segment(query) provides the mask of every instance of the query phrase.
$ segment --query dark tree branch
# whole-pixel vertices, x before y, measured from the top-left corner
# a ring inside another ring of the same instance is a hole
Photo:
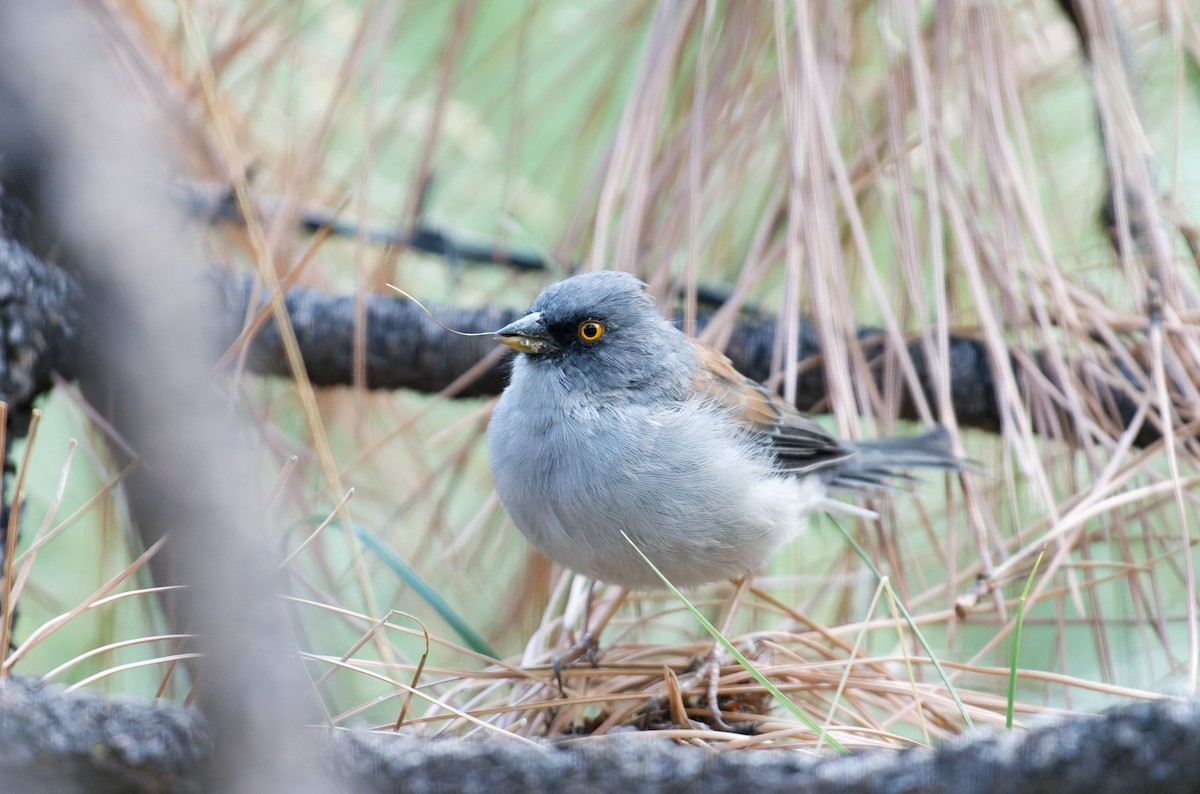
[[[498,347],[490,337],[461,338],[438,327],[413,303],[390,295],[372,294],[362,296],[366,304],[366,381],[369,389],[406,389],[438,393]],[[354,297],[295,287],[286,293],[285,302],[302,352],[308,377],[316,387],[353,384]],[[254,286],[252,280],[215,267],[209,273],[222,340],[229,344],[239,337]],[[246,363],[253,373],[289,377],[291,373],[277,325],[269,319],[251,341]],[[435,312],[444,324],[467,332],[497,329],[517,316],[515,311],[492,308],[472,309],[437,307]],[[505,378],[499,368],[492,368],[464,387],[457,396],[476,396],[499,393]],[[266,297],[260,294],[259,307],[266,306]]]
[[[497,347],[489,337],[462,338],[437,327],[414,303],[384,295],[367,295],[366,380],[369,388],[439,392],[461,378]],[[284,297],[300,344],[309,378],[318,386],[347,385],[353,383],[354,298],[296,287]],[[984,341],[953,335],[950,340],[950,377],[952,402],[960,425],[998,433],[1001,423],[991,355]],[[1076,364],[1076,375],[1107,411],[1116,433],[1133,421],[1139,404],[1135,385],[1114,366],[1102,371],[1097,364]],[[760,381],[769,378],[777,323],[769,318],[739,320],[725,350],[739,370]],[[252,287],[249,279],[216,269],[210,277],[219,301],[225,339],[236,339],[246,314]],[[277,328],[270,320],[252,340],[246,361],[251,371],[268,375],[291,375]],[[435,307],[434,312],[444,324],[465,332],[494,331],[522,312],[486,307],[474,309]],[[893,356],[888,340],[877,329],[863,328],[857,333],[867,359],[873,363],[870,375],[881,390]],[[822,366],[802,366],[797,386],[797,407],[809,412],[823,410],[828,393]],[[486,369],[454,391],[462,397],[498,394],[506,380],[502,365]],[[913,338],[907,346],[927,401],[934,401],[935,381],[921,341]],[[809,323],[801,323],[800,358],[808,362],[818,360],[821,354],[816,332]],[[903,391],[897,416],[907,419],[919,419],[912,393]],[[1041,378],[1054,382],[1054,368],[1037,353],[1031,357]],[[1136,442],[1148,445],[1161,435],[1154,426],[1144,425]],[[1020,385],[1028,380],[1012,355],[1001,365],[1012,368]],[[712,315],[701,314],[697,327],[703,330]]]
[[[556,266],[532,250],[513,249],[501,242],[441,228],[420,217],[413,227],[353,220],[327,207],[310,204],[298,208],[296,222],[299,230],[310,233],[326,230],[330,235],[354,239],[362,238],[370,244],[407,248],[446,259],[452,265],[467,263],[496,264],[521,272],[552,271]],[[177,202],[191,217],[210,225],[229,223],[244,228],[245,220],[229,187],[209,183],[190,182],[173,185],[172,194]],[[699,304],[716,307],[725,303],[731,293],[727,288],[710,285],[698,285],[697,296]],[[283,203],[278,197],[255,195],[255,210],[263,220],[277,217]],[[574,265],[564,269],[573,273]]]
[[[0,303],[0,327],[6,339],[22,340],[0,363],[0,397],[20,409],[10,414],[10,433],[19,434],[34,396],[48,389],[52,370],[69,379],[75,378],[85,290],[59,267],[41,261],[11,240],[0,246],[0,290],[8,283],[26,284],[20,303]],[[506,377],[503,364],[481,369],[475,378],[460,380],[498,347],[489,337],[457,337],[434,324],[415,304],[394,296],[366,294],[366,384],[372,390],[408,389],[436,394],[458,381],[455,397],[491,396],[502,390]],[[309,377],[317,387],[353,384],[354,297],[295,287],[284,296]],[[953,335],[950,340],[951,396],[959,424],[997,433],[1001,422],[990,352],[981,340]],[[1118,432],[1134,419],[1139,403],[1136,381],[1114,365],[1103,367],[1094,362],[1076,364],[1073,371]],[[204,276],[212,295],[210,307],[220,345],[231,345],[240,335],[253,289],[251,279],[214,267]],[[771,318],[746,318],[737,323],[726,350],[737,367],[754,379],[768,379],[777,323]],[[251,340],[246,360],[249,370],[262,375],[291,376],[275,321],[269,319]],[[495,330],[521,314],[513,309],[435,307],[435,312],[444,324],[470,333]],[[889,341],[875,329],[865,328],[857,332],[877,386],[882,389],[892,355]],[[809,412],[823,410],[827,392],[822,366],[802,366],[797,391],[797,406]],[[913,339],[907,347],[926,398],[933,400],[935,382],[920,339]],[[814,329],[803,323],[800,332],[801,359],[816,360],[821,354]],[[913,395],[904,390],[897,409],[899,418],[918,419]],[[1031,366],[1052,384],[1054,368],[1035,352]],[[1146,424],[1136,440],[1144,446],[1161,437],[1156,427]],[[1011,368],[1022,385],[1028,376],[1011,355],[1002,365]],[[702,313],[697,323],[702,330],[712,316]]]
[[[311,233],[326,229],[333,235],[351,238],[361,237],[371,244],[406,248],[444,258],[451,263],[468,262],[498,264],[520,271],[541,271],[549,268],[548,262],[535,252],[511,248],[499,242],[443,229],[422,218],[411,227],[374,223],[359,223],[325,207],[307,205],[298,209],[296,221],[301,230]],[[172,194],[181,207],[193,217],[209,223],[228,222],[241,226],[245,222],[229,187],[199,183],[181,183],[173,187]],[[264,218],[271,218],[279,213],[282,203],[278,198],[257,197],[255,210]]]
[[[9,439],[25,436],[34,399],[51,388],[53,373],[77,371],[80,348],[78,343],[84,328],[84,292],[77,281],[60,268],[46,265],[18,242],[0,235],[0,398],[9,404]]]

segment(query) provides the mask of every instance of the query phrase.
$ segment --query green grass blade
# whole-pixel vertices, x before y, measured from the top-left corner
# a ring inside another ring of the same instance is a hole
[[[1036,558],[1026,582],[1019,600],[1014,631],[1013,647],[1011,656],[1006,715],[1006,729],[1012,729],[1014,714],[1018,664],[1022,635],[1024,614],[1028,595],[1035,577],[1044,553],[1044,547]]]
[[[932,649],[909,612],[893,591],[892,595],[898,608],[912,632],[930,659],[959,710],[964,722],[969,729],[974,731],[975,727],[965,707],[945,670],[936,657]],[[831,522],[836,527],[857,554],[880,581],[885,580],[883,575],[863,549],[838,521],[830,518]]]
[[[476,632],[436,591],[389,546],[380,538],[365,527],[354,523],[353,530],[357,538],[400,578],[446,622],[466,646],[477,653],[499,660],[500,656],[481,635]]]
[[[670,591],[677,597],[702,625],[738,662],[748,673],[791,713],[817,734],[819,738],[836,751],[843,754],[849,754],[847,748],[842,744],[768,680],[729,642],[659,570],[646,556],[627,534],[621,532],[624,537]]]

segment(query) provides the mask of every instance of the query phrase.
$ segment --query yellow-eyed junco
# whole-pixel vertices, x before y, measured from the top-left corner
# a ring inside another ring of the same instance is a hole
[[[877,487],[911,466],[956,470],[962,462],[950,452],[948,435],[942,427],[922,436],[857,442],[841,441],[760,384],[740,374],[722,353],[692,340],[659,315],[642,282],[629,274],[607,271],[579,275],[546,287],[528,314],[498,331],[495,339],[520,351],[489,425],[489,454],[496,490],[507,512],[531,543],[552,560],[596,579],[632,588],[661,587],[660,581],[621,534],[623,530],[674,584],[687,587],[756,572],[782,543],[798,534],[808,513],[829,506],[829,490],[865,491]]]

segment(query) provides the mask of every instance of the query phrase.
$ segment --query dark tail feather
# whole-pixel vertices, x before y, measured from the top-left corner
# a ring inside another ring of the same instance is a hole
[[[829,487],[856,491],[888,489],[893,487],[896,480],[915,480],[906,470],[923,468],[956,471],[965,467],[969,462],[952,454],[950,433],[941,425],[920,436],[888,438],[845,443],[857,453],[831,468],[833,476]]]

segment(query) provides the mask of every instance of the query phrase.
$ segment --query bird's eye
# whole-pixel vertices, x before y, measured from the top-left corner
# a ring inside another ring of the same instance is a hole
[[[593,320],[589,320],[580,324],[578,331],[579,338],[586,342],[592,343],[597,341],[603,336],[605,329],[602,323]]]

